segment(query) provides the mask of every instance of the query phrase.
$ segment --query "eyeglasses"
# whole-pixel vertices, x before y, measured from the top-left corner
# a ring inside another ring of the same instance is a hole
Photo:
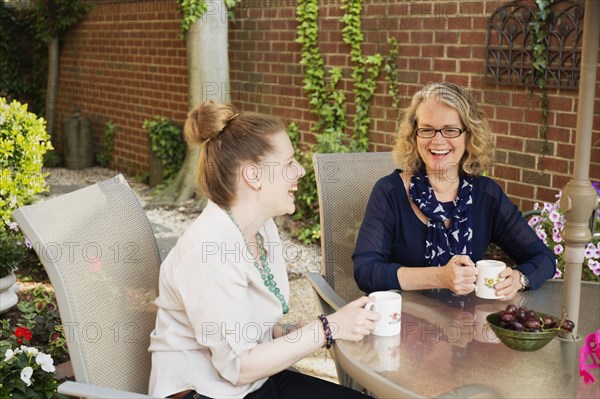
[[[440,129],[428,128],[419,128],[414,131],[418,137],[425,138],[429,139],[434,137],[439,131],[444,138],[455,138],[459,136],[466,131],[466,129],[456,128],[444,128]]]

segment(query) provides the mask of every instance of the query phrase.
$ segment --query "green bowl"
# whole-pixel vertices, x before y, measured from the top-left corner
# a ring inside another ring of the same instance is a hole
[[[501,319],[501,312],[496,312],[487,316],[487,321],[491,328],[499,339],[507,346],[512,349],[520,351],[535,351],[540,349],[549,343],[558,334],[558,330],[553,330],[538,332],[520,332],[508,329],[502,328],[499,326]],[[547,316],[544,313],[536,312],[541,317]]]

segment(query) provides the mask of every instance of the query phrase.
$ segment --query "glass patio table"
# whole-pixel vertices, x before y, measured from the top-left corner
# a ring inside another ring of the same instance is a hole
[[[531,352],[521,352],[509,348],[499,341],[486,324],[485,318],[489,313],[504,309],[508,303],[512,303],[557,316],[562,315],[563,281],[547,281],[539,290],[518,293],[511,301],[485,300],[472,295],[456,296],[446,290],[437,290],[402,292],[401,334],[391,337],[370,336],[359,342],[338,342],[335,354],[340,367],[357,382],[376,396],[386,398],[423,397],[530,398],[600,398],[600,383],[597,370],[593,371],[598,381],[586,386],[579,374],[579,350],[588,334],[600,330],[600,284],[583,282],[577,340],[556,338],[541,349]]]

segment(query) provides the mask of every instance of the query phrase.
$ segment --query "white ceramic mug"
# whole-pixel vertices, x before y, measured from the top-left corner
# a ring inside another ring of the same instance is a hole
[[[378,291],[370,294],[369,297],[376,300],[367,304],[365,308],[379,313],[381,317],[377,322],[376,327],[372,334],[379,336],[392,336],[400,333],[401,323],[401,314],[402,296],[396,292],[386,291]]]
[[[499,299],[503,297],[497,296],[494,287],[495,284],[503,280],[499,275],[507,266],[504,262],[496,260],[481,260],[476,262],[476,267],[478,271],[476,282],[476,296],[487,299]]]

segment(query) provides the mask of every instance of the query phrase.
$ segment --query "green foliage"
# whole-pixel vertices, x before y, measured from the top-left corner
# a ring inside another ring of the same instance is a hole
[[[48,150],[44,155],[43,159],[43,163],[45,167],[56,167],[60,166],[62,162],[62,158],[61,154],[54,150]]]
[[[18,325],[28,328],[32,334],[30,344],[39,348],[50,355],[58,361],[62,361],[68,359],[68,351],[61,320],[57,305],[52,291],[47,290],[40,285],[33,289],[33,301],[19,302],[17,306],[21,313]]]
[[[104,130],[103,144],[104,144],[102,151],[97,155],[96,160],[99,166],[104,167],[108,167],[111,161],[113,152],[114,144],[114,137],[116,130],[116,125],[113,124],[112,120],[110,120],[105,123]]]
[[[186,149],[181,127],[170,119],[165,117],[155,116],[153,120],[145,120],[143,126],[148,132],[151,142],[151,149],[158,157],[161,161],[163,166],[163,174],[166,183],[175,177],[182,165],[185,157]]]
[[[17,228],[13,229],[0,229],[0,278],[4,277],[10,274],[10,272],[18,268],[27,256],[27,249],[24,243],[23,238]]]
[[[17,99],[28,103],[31,110],[38,114],[42,114],[44,109],[44,99],[47,82],[48,68],[48,55],[47,46],[52,36],[61,38],[72,25],[82,20],[92,6],[91,2],[83,2],[79,0],[35,0],[32,9],[19,9],[15,6],[4,2],[0,2],[0,71],[0,95],[12,99]]]
[[[27,111],[27,104],[23,105],[16,101],[7,104],[6,100],[0,97],[0,217],[0,230],[7,229],[7,225],[11,220],[13,211],[20,206],[30,203],[35,195],[46,190],[45,174],[42,173],[43,155],[52,148],[48,135],[45,129],[45,121],[34,114]]]
[[[544,156],[548,151],[548,140],[547,136],[548,128],[548,117],[549,111],[546,84],[546,75],[549,62],[549,44],[548,40],[549,36],[548,25],[547,20],[550,7],[554,0],[536,0],[536,4],[539,9],[533,14],[533,19],[529,26],[531,35],[531,40],[528,48],[532,55],[532,78],[536,87],[540,89],[539,99],[542,112],[538,134],[543,140],[541,152]]]
[[[25,68],[27,63],[22,50],[19,44],[21,35],[25,24],[23,20],[19,18],[16,10],[0,1],[0,37],[3,37],[0,41],[0,96],[8,96],[20,98],[28,94],[31,89],[29,84],[25,80],[21,78],[21,71]]]
[[[38,0],[34,2],[33,25],[35,29],[36,38],[41,42],[48,46],[53,37],[60,37],[70,29],[74,25],[83,20],[94,4],[87,2],[82,2],[78,0]]]
[[[299,0],[296,12],[296,17],[298,24],[296,41],[302,45],[302,57],[300,62],[304,71],[303,88],[308,97],[311,112],[317,116],[317,121],[312,129],[316,134],[317,144],[302,152],[298,147],[299,139],[298,125],[292,123],[287,130],[296,148],[296,155],[298,160],[306,170],[306,176],[299,181],[299,189],[297,197],[297,209],[294,217],[296,228],[292,233],[303,242],[312,243],[320,238],[320,233],[317,190],[312,162],[312,153],[321,153],[365,152],[368,148],[368,128],[371,121],[368,115],[373,95],[376,89],[377,79],[384,63],[384,58],[379,54],[367,56],[362,53],[363,34],[361,20],[362,0],[342,0],[343,8],[346,12],[341,19],[344,26],[342,33],[344,42],[349,45],[352,68],[350,75],[353,80],[353,88],[355,112],[352,127],[352,135],[348,130],[349,125],[346,110],[346,94],[337,86],[344,76],[343,69],[336,67],[326,69],[324,60],[319,50],[318,35],[318,0]],[[392,96],[395,106],[399,101],[395,59],[399,53],[396,39],[391,37],[388,41],[391,46],[390,55],[385,58],[385,68],[389,87],[388,91]]]
[[[385,78],[388,85],[388,93],[392,99],[392,107],[396,109],[400,106],[400,95],[398,78],[397,71],[398,69],[396,61],[399,54],[399,45],[397,39],[392,36],[388,38],[388,42],[391,46],[390,53],[386,56],[384,64]]]
[[[177,0],[179,4],[181,13],[183,14],[182,29],[180,33],[180,38],[185,39],[185,35],[193,23],[204,15],[208,11],[208,7],[204,0]],[[224,3],[227,9],[227,15],[230,20],[234,21],[234,15],[231,9],[242,0],[224,0]],[[221,10],[211,10],[211,12],[221,12]]]

